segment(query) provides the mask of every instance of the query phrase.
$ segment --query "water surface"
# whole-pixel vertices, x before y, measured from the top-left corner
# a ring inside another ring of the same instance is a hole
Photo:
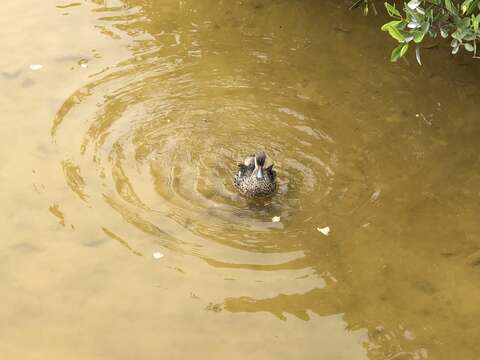
[[[410,59],[393,65],[388,62],[390,40],[378,30],[382,20],[348,11],[348,3],[329,1],[95,1],[38,3],[28,0],[20,2],[7,1],[1,23],[6,51],[1,61],[2,85],[1,200],[3,244],[0,248],[0,287],[4,305],[0,311],[0,352],[5,358],[30,359],[145,359],[197,357],[203,359],[475,359],[478,352],[480,233],[478,222],[480,179],[478,172],[478,64],[461,57],[449,58],[446,45],[425,52],[423,69]],[[279,173],[279,194],[268,203],[254,204],[238,196],[231,180],[238,161],[258,148],[266,151]],[[327,237],[317,230],[326,226],[332,230]]]

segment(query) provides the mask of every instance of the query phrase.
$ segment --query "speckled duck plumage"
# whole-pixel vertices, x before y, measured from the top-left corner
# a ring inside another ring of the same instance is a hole
[[[272,196],[276,190],[276,173],[273,169],[273,164],[265,168],[265,164],[266,156],[264,152],[258,152],[254,155],[248,156],[243,163],[238,164],[238,172],[235,177],[234,183],[241,195],[250,198],[263,198]]]

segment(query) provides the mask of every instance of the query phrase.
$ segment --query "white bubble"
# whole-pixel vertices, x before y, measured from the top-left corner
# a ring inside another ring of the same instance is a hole
[[[153,258],[158,260],[159,259],[163,257],[165,255],[160,252],[154,252],[153,254]]]
[[[330,227],[326,226],[328,227],[318,228],[316,229],[323,234],[323,235],[328,236],[330,231]]]

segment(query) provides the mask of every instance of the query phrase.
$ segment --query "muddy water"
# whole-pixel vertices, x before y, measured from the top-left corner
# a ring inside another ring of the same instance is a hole
[[[477,224],[480,198],[478,96],[478,69],[466,58],[449,59],[443,47],[425,51],[423,69],[411,60],[391,66],[387,60],[390,41],[377,30],[382,19],[365,18],[334,1],[84,1],[75,3],[27,0],[3,4],[1,78],[1,217],[2,245],[0,249],[0,354],[11,359],[187,359],[434,359],[476,359],[479,352],[480,228]],[[280,175],[278,195],[266,204],[249,203],[237,195],[231,180],[238,160],[257,149],[265,149]],[[327,237],[317,230],[327,226],[332,230]]]

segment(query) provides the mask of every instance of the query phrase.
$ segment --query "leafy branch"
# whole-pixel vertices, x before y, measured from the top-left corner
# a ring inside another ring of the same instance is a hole
[[[391,61],[395,62],[405,55],[410,46],[415,46],[417,62],[421,65],[421,50],[420,45],[427,35],[433,39],[440,35],[443,38],[451,38],[451,54],[457,54],[460,48],[473,53],[473,57],[477,59],[477,42],[480,38],[480,0],[411,0],[407,2],[403,1],[403,9],[397,9],[393,1],[384,3],[387,13],[393,19],[382,26],[381,30],[386,32],[400,44],[391,52]],[[369,0],[357,0],[354,4],[364,3],[364,12],[369,13],[365,8],[369,6]]]

